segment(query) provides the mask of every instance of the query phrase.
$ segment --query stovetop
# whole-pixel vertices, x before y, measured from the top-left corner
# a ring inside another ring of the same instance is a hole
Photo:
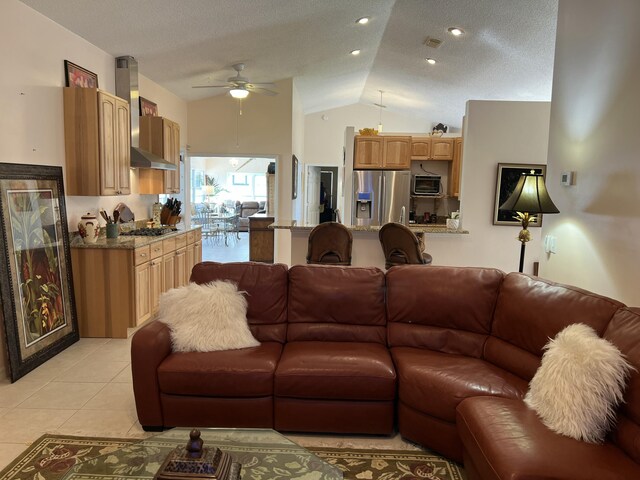
[[[130,232],[122,232],[121,235],[126,236],[159,236],[170,233],[173,233],[176,229],[169,227],[164,227],[160,228],[141,228],[129,231]]]

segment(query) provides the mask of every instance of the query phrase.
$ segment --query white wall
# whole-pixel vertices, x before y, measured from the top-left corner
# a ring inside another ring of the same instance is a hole
[[[0,117],[0,162],[62,166],[64,171],[65,157],[63,111],[64,61],[67,59],[97,74],[100,88],[115,94],[115,58],[16,0],[2,0],[0,20],[0,55],[3,60],[3,69],[0,78],[0,103],[2,110]],[[89,211],[96,213],[100,206],[110,211],[120,201],[127,203],[138,218],[150,217],[150,205],[157,200],[157,196],[132,194],[127,196],[103,197],[66,197],[66,207],[69,229],[75,231],[81,215]],[[161,113],[179,122],[186,140],[186,103],[142,76],[140,80],[141,93],[156,102]],[[0,379],[6,366],[4,338],[0,338]],[[131,170],[133,192],[137,192],[137,170]],[[0,327],[0,337],[5,334]]]
[[[638,282],[640,275],[639,239],[640,235],[640,136],[638,132],[638,113],[640,109],[640,3],[636,0],[616,0],[615,5],[595,0],[572,1],[560,0],[559,8],[550,127],[548,182],[549,192],[561,213],[544,221],[543,233],[557,237],[557,254],[543,257],[540,274],[550,279],[575,285],[609,296],[634,306],[640,305]],[[576,185],[569,187],[561,186],[559,178],[563,171],[576,171]]]
[[[470,235],[426,235],[426,249],[434,258],[433,263],[439,265],[495,267],[507,271],[518,271],[520,244],[517,239],[520,226],[497,226],[492,224],[498,163],[546,163],[548,139],[550,103],[546,102],[524,102],[468,101],[465,122],[462,175],[461,202],[462,227],[469,231]],[[532,274],[534,261],[539,261],[541,256],[541,228],[530,228],[532,240],[527,243],[524,272]],[[546,215],[543,224],[552,216]]]
[[[356,133],[363,128],[376,128],[379,117],[379,109],[373,105],[356,104],[305,115],[304,147],[306,162],[313,165],[342,166],[345,127],[354,125]],[[382,116],[384,128],[384,132],[421,132],[425,133],[431,131],[431,123],[422,119],[404,116],[384,110]]]

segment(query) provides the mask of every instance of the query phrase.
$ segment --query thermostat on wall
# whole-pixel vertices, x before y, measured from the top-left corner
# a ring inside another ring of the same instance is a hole
[[[562,172],[561,177],[561,184],[566,186],[570,186],[574,184],[574,180],[575,172],[571,171],[569,172]]]

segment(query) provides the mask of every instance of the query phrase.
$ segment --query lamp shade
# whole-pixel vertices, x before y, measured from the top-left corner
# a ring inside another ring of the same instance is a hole
[[[533,174],[524,174],[520,177],[516,186],[513,192],[510,196],[499,208],[501,210],[524,212],[532,214],[543,213],[559,213],[558,209],[550,198],[544,182],[543,175],[537,175]]]

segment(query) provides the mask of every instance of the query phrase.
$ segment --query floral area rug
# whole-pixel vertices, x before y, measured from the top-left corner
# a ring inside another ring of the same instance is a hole
[[[427,451],[403,451],[348,449],[308,448],[315,455],[342,471],[345,480],[462,480],[466,478],[462,469],[459,465]],[[79,437],[56,435],[45,435],[37,440],[16,459],[0,472],[0,480],[62,480],[72,467],[82,462],[98,462],[95,457],[110,458],[118,458],[116,453],[137,444],[136,439],[124,439],[89,437]],[[111,465],[117,478],[135,477],[152,479],[158,464],[153,472],[149,471],[150,464],[146,458],[136,454],[135,458],[130,458],[127,465]],[[312,480],[323,478],[309,474],[298,476],[288,468],[292,465],[288,462],[283,468],[275,467],[258,475],[252,470],[252,474],[243,476],[243,480],[281,480],[290,479]],[[141,465],[133,465],[133,460],[137,460]]]

